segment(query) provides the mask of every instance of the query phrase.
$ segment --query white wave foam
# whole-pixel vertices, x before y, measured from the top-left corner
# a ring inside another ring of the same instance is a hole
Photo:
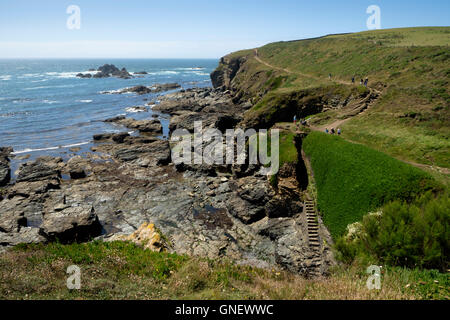
[[[18,151],[14,151],[13,154],[16,155],[26,153],[42,151],[57,150],[57,149],[68,148],[84,145],[91,143],[88,141],[86,142],[84,142],[72,144],[68,145],[51,147],[43,148],[35,148],[37,149],[26,148],[23,150]]]
[[[59,102],[60,101],[50,100],[44,100],[41,102],[48,104],[54,104]]]
[[[94,100],[77,100],[77,102],[84,103],[90,103]]]
[[[29,78],[33,78],[43,76],[42,74],[36,73],[33,73],[29,74],[23,74],[22,76],[18,76],[19,79]]]
[[[181,72],[174,71],[170,71],[168,70],[166,71],[151,72],[148,74],[153,75],[176,75],[180,73]]]
[[[206,68],[200,67],[190,67],[186,68],[176,68],[176,70],[192,71],[199,70],[203,70]]]
[[[1,75],[0,78],[1,81],[6,81],[11,80],[11,75]]]
[[[209,74],[204,72],[194,72],[194,74],[202,76],[209,76]]]
[[[138,107],[129,107],[124,110],[129,113],[134,113],[145,112],[146,110],[146,109]]]

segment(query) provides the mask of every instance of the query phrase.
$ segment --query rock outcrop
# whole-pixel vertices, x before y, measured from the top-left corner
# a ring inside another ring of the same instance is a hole
[[[88,205],[72,206],[61,203],[50,211],[44,215],[43,222],[40,228],[45,237],[50,240],[57,240],[62,242],[85,241],[95,238],[101,234],[102,228],[92,205]]]
[[[128,88],[126,88],[118,90],[111,91],[107,91],[101,92],[104,94],[116,94],[135,93],[139,95],[142,95],[152,93],[158,93],[167,91],[174,90],[181,88],[181,87],[182,86],[177,83],[169,83],[165,84],[156,84],[152,86],[146,86],[140,85]]]
[[[19,168],[17,174],[16,182],[29,182],[46,180],[57,179],[61,178],[60,164],[62,164],[62,158],[45,157],[41,157],[33,161],[22,164]]]
[[[229,56],[222,57],[219,63],[219,67],[211,73],[211,80],[214,88],[221,88],[225,90],[232,89],[231,83],[234,78],[239,70],[242,64],[246,61],[244,57],[238,57],[238,58],[228,55]]]
[[[97,73],[93,75],[89,73],[83,74],[84,73],[79,73],[75,76],[82,78],[102,78],[115,77],[125,79],[129,79],[133,76],[125,69],[127,68],[118,69],[115,65],[111,64],[105,64],[97,69]],[[89,71],[94,71],[94,68]]]
[[[9,147],[0,147],[0,187],[8,184],[10,180],[11,176],[10,161],[9,157],[13,150]]]

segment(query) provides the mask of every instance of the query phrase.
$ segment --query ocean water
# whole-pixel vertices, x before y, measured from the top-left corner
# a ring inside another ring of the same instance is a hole
[[[138,85],[150,86],[157,83],[177,82],[185,89],[195,87],[204,87],[211,86],[209,75],[217,65],[218,60],[164,60],[148,59],[144,60],[112,59],[86,59],[82,60],[0,60],[0,146],[13,146],[16,155],[28,155],[32,158],[43,153],[57,154],[64,153],[73,146],[88,147],[92,141],[92,135],[99,133],[127,131],[123,127],[102,122],[102,120],[119,115],[125,115],[137,119],[151,118],[152,112],[131,113],[129,107],[145,105],[148,101],[158,101],[158,96],[165,93],[143,95],[129,94],[103,94],[99,92],[115,90]],[[115,65],[120,69],[124,66],[130,73],[142,71],[147,71],[148,75],[140,75],[128,80],[115,78],[93,79],[76,78],[78,72],[87,72],[92,68],[96,69],[106,63]],[[168,116],[160,116],[164,129],[164,135],[168,134]]]

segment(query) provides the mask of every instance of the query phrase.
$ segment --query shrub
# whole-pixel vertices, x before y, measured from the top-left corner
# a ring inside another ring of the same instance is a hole
[[[450,199],[448,195],[442,195],[434,198],[430,192],[417,199],[411,205],[405,202],[395,201],[384,206],[382,215],[366,215],[362,221],[362,227],[358,236],[351,239],[347,235],[340,238],[336,244],[341,260],[347,263],[369,256],[377,262],[383,263],[392,266],[446,270],[449,266],[450,231],[449,227],[450,219]]]

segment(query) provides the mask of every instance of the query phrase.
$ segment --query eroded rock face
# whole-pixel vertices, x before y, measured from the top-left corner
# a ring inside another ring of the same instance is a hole
[[[237,58],[230,56],[226,56],[220,59],[219,67],[215,71],[211,73],[211,80],[214,87],[215,88],[231,89],[231,82],[234,78],[236,74],[239,70],[241,66],[245,61],[242,57]]]

